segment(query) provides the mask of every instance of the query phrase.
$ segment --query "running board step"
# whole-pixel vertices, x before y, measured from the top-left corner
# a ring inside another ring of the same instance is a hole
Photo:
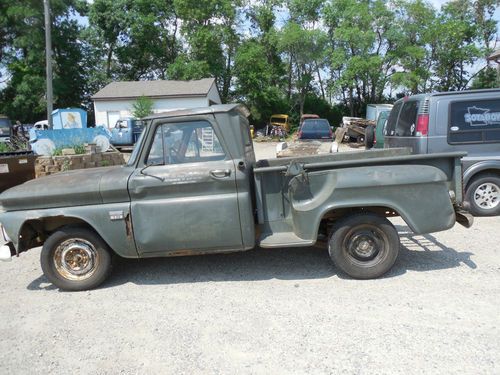
[[[297,247],[310,246],[314,244],[314,241],[309,240],[305,240],[299,237],[293,232],[278,232],[276,233],[262,233],[259,240],[259,246],[263,248],[269,248],[292,247]]]

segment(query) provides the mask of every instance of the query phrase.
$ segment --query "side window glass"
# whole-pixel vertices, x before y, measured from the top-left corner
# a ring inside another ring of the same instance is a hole
[[[481,100],[457,102],[450,103],[450,117],[448,127],[448,143],[453,144],[480,143],[496,143],[500,142],[500,99],[493,100]]]
[[[193,162],[199,162],[225,159],[225,154],[218,138],[210,123],[206,121],[198,121],[196,122],[174,123],[163,124],[157,127],[152,146],[147,161],[148,164],[177,164]]]
[[[160,125],[156,130],[156,131],[150,150],[147,161],[147,165],[159,165],[164,164],[163,143],[162,130],[164,129]]]
[[[384,135],[391,136],[395,135],[396,124],[397,120],[402,104],[402,102],[400,102],[395,104],[390,113],[387,121],[387,125],[384,128]]]
[[[418,101],[409,101],[404,103],[396,128],[395,135],[398,136],[413,136],[415,132],[416,128],[417,116],[418,111],[419,103]]]
[[[198,138],[200,137],[202,147],[201,148],[200,157],[206,159],[219,160],[224,159],[225,155],[223,151],[220,143],[212,127],[207,123],[205,123],[209,126],[204,126],[196,129]]]

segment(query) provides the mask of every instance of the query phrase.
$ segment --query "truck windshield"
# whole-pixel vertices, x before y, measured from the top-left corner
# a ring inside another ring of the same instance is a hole
[[[138,157],[139,151],[142,147],[143,140],[145,132],[146,127],[142,127],[142,130],[140,135],[135,145],[128,162],[127,161],[127,166],[132,166],[135,164]]]
[[[273,123],[278,123],[285,124],[287,122],[287,118],[277,117],[271,117],[271,120],[269,120]]]
[[[317,131],[329,133],[330,129],[330,125],[327,119],[319,119],[315,120],[307,119],[309,120],[305,120],[302,126],[302,131],[305,132],[319,132]]]

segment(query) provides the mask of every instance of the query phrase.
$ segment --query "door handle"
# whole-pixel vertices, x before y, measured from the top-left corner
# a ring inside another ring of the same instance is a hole
[[[217,170],[212,170],[208,173],[210,173],[211,177],[218,179],[229,177],[231,174],[231,170],[229,169],[215,169]]]

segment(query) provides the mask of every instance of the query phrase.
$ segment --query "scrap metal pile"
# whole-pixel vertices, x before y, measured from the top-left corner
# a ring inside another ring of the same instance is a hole
[[[363,119],[364,118],[348,117],[343,117],[343,121],[342,125],[338,130],[336,134],[336,140],[341,140],[346,143],[353,142],[360,143],[364,143],[365,141],[366,128],[369,126],[375,126],[375,121]]]

